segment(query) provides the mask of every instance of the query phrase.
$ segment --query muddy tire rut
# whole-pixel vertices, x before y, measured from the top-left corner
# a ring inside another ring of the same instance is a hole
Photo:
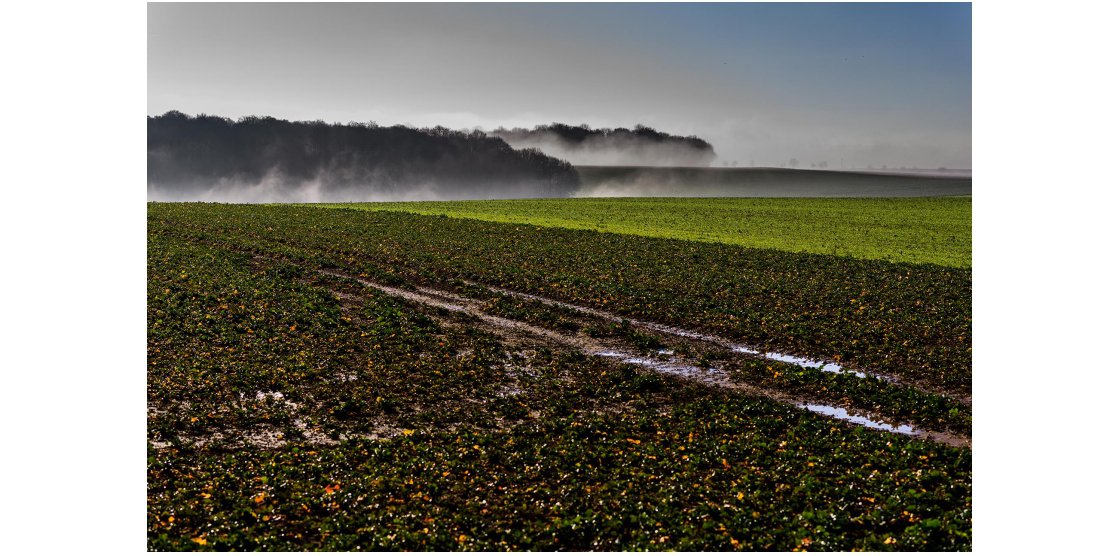
[[[854,424],[930,440],[955,446],[971,446],[971,436],[944,431],[926,430],[903,424],[894,424],[873,412],[831,406],[827,400],[810,399],[733,380],[719,365],[700,366],[672,353],[651,357],[620,340],[590,337],[580,333],[560,331],[488,313],[485,309],[486,302],[435,288],[417,286],[410,289],[383,284],[364,278],[333,270],[311,269],[322,276],[354,283],[415,304],[426,309],[460,314],[476,320],[476,326],[502,339],[503,343],[525,346],[545,346],[571,349],[618,364],[636,365],[649,371],[675,376],[714,387],[729,389],[794,405],[821,415]],[[625,322],[666,339],[698,345],[715,346],[726,352],[726,360],[732,362],[743,357],[760,356],[774,359],[776,354],[763,352],[714,336],[659,324],[625,319],[607,312],[477,283],[469,282],[471,286],[484,288],[492,293],[536,301],[576,312],[588,319],[616,323]],[[896,382],[893,378],[871,375],[868,379]],[[331,290],[340,297],[354,297],[351,293]]]

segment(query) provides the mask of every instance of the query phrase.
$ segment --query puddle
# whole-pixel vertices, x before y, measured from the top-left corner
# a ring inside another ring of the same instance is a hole
[[[894,426],[884,422],[875,421],[865,417],[850,414],[844,409],[826,405],[806,404],[799,404],[800,407],[819,414],[854,423],[870,428],[908,435],[918,435],[921,431],[909,425],[904,425]]]
[[[643,357],[631,353],[627,353],[610,350],[592,352],[596,356],[620,359],[625,363],[639,365],[659,372],[696,379],[698,378],[711,383],[723,383],[726,375],[717,369],[713,368],[706,369],[692,365]]]
[[[839,364],[796,357],[776,352],[767,352],[764,356],[769,359],[780,361],[793,364],[807,368],[815,368],[827,372],[839,374],[853,374],[860,378],[867,378],[866,373],[860,371],[848,370],[842,368]]]
[[[674,362],[669,362],[647,358],[628,353],[610,350],[605,350],[593,353],[597,356],[620,359],[625,363],[634,364],[659,372],[681,376],[719,385],[727,382],[726,374],[718,369],[712,368],[705,369],[697,366]],[[849,414],[846,409],[831,406],[814,404],[797,404],[798,406],[818,414],[860,425],[868,428],[906,435],[916,435],[923,432],[909,425],[901,425],[897,426],[856,415]]]
[[[686,330],[675,327],[644,321],[631,320],[630,322],[634,325],[640,326],[668,334],[693,339],[724,345],[728,344],[728,342],[718,337],[698,332]],[[620,322],[625,319],[617,318]]]
[[[735,346],[731,350],[738,353],[744,353],[754,355],[761,355],[768,359],[793,364],[806,368],[817,369],[826,372],[838,374],[851,374],[861,378],[868,378],[868,373],[860,371],[845,369],[839,364],[818,360],[809,359],[776,352],[769,352],[763,353],[758,350],[744,346]],[[886,377],[876,375],[869,375],[880,380],[890,380]]]

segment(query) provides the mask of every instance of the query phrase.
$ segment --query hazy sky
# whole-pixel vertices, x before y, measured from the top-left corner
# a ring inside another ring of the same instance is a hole
[[[454,128],[529,126],[554,122],[614,127],[643,123],[671,133],[698,135],[712,142],[722,161],[775,166],[796,156],[803,166],[826,160],[831,168],[872,165],[971,168],[971,6],[965,4],[149,4],[148,9],[148,115],[172,110],[237,117],[256,114],[289,119],[442,125]]]

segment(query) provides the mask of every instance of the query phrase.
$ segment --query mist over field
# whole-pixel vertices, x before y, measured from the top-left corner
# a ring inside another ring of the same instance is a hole
[[[403,126],[382,127],[375,124],[327,124],[321,121],[293,122],[267,117],[245,117],[237,121],[215,116],[190,116],[174,111],[148,119],[148,199],[152,201],[197,201],[239,203],[290,203],[406,201],[588,197],[838,197],[958,195],[971,194],[971,177],[951,174],[898,174],[763,168],[711,168],[698,165],[714,156],[712,146],[700,138],[672,136],[649,128],[598,130],[554,124],[531,130],[508,130],[504,133],[525,141],[555,140],[573,153],[600,153],[574,159],[620,162],[656,157],[678,165],[576,165],[533,148],[514,148],[501,137],[437,127],[419,129]]]
[[[486,199],[525,199],[545,197],[546,188],[535,182],[510,183],[488,186],[484,183],[470,183],[447,180],[435,182],[422,182],[407,180],[375,183],[369,186],[338,186],[330,177],[301,180],[270,170],[266,175],[255,181],[239,178],[222,178],[212,182],[179,183],[175,185],[150,184],[147,191],[147,200],[158,202],[281,203],[366,202],[442,201]]]
[[[292,122],[266,117],[249,117],[238,120],[202,115],[191,117],[175,111],[148,119],[148,199],[155,201],[281,202],[315,202],[560,197],[570,195],[581,183],[571,164],[530,149],[514,149],[501,140],[478,132],[454,131],[440,127],[417,129],[404,126],[381,127],[374,124],[327,124],[323,122]]]

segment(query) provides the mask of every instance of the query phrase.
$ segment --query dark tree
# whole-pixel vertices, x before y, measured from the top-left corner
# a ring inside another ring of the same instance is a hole
[[[568,196],[580,186],[579,178],[572,165],[534,150],[516,150],[502,140],[479,131],[455,131],[439,126],[427,129],[417,129],[404,126],[381,127],[374,123],[327,124],[321,121],[290,122],[269,117],[250,116],[237,121],[206,115],[191,117],[175,111],[148,119],[148,184],[152,186],[188,194],[224,187],[244,187],[264,184],[281,194],[314,184],[322,198],[334,200],[361,199],[384,193],[402,196],[421,190],[444,198],[459,198]]]

